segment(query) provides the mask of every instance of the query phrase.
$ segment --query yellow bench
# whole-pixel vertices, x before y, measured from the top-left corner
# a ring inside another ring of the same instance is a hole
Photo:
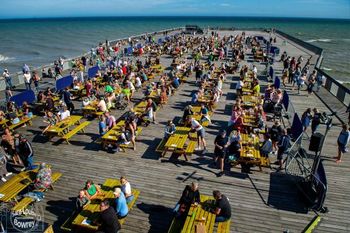
[[[22,121],[21,119],[19,123],[10,125],[9,128],[11,130],[12,130],[21,126],[27,123],[30,125],[32,125],[32,124],[31,120],[35,117],[37,116],[33,115],[31,118],[25,117],[27,118],[23,118]]]
[[[130,211],[133,207],[135,204],[137,199],[138,199],[140,192],[139,190],[135,189],[134,190],[133,188],[132,193],[134,197],[133,199],[129,204],[128,202],[128,207],[129,213]],[[127,218],[124,218],[119,221],[121,225],[124,224],[124,223],[126,219]]]
[[[30,197],[23,197],[12,209],[12,211],[18,211],[26,209],[27,206],[34,202],[34,200]],[[54,173],[53,173],[51,178],[52,180],[51,189],[53,189],[53,188],[52,184],[58,180],[62,175],[62,173],[56,172]],[[39,189],[40,192],[42,192],[46,191],[46,189]]]
[[[157,145],[156,152],[162,153],[164,151],[164,147],[167,142],[167,139],[162,139],[158,146]]]
[[[218,225],[217,229],[217,233],[229,233],[230,231],[230,227],[231,219],[229,220],[224,222],[220,222]]]
[[[54,233],[52,226],[51,224],[43,233]]]
[[[82,123],[77,126],[77,127],[70,131],[61,138],[66,141],[69,145],[70,144],[69,141],[70,138],[80,131],[84,132],[84,128],[90,124],[92,122],[86,121]]]

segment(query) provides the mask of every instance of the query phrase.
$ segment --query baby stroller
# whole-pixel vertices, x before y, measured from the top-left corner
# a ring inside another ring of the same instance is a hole
[[[115,108],[120,110],[124,110],[128,107],[128,103],[125,98],[125,95],[123,94],[119,94],[116,98]]]

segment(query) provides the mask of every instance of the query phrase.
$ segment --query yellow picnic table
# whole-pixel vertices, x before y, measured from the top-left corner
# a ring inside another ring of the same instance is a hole
[[[51,139],[52,137],[59,136],[61,137],[62,136],[69,131],[69,128],[74,125],[77,124],[79,124],[81,119],[82,119],[82,116],[78,116],[75,115],[71,116],[67,119],[59,122],[55,125],[50,127],[46,132],[46,135]]]
[[[117,141],[121,133],[120,131],[121,127],[125,125],[125,120],[121,120],[117,122],[116,125],[105,134],[102,137],[102,144],[103,146],[107,144],[112,142],[113,143]]]
[[[198,225],[203,225],[206,231],[206,233],[212,233],[214,229],[215,220],[216,216],[208,210],[212,209],[215,203],[214,198],[209,196],[201,195],[201,203],[197,205],[192,204],[190,209],[188,213],[183,227],[181,233],[192,233],[196,232],[196,229]]]
[[[102,115],[103,113],[102,111],[98,111],[97,104],[98,106],[98,101],[96,100],[89,102],[89,105],[85,106],[82,108],[83,116],[90,115],[88,114],[95,115]]]
[[[0,201],[4,202],[8,202],[12,200],[13,200],[17,201],[16,196],[22,191],[26,188],[32,183],[36,176],[36,172],[39,170],[37,169],[34,170],[21,172],[17,174],[12,177],[0,187]]]
[[[100,195],[83,208],[83,209],[75,218],[72,223],[72,225],[78,228],[82,228],[84,229],[96,231],[98,230],[98,225],[94,222],[98,219],[100,211],[100,202],[106,199],[113,200],[114,196],[113,192],[115,187],[120,185],[120,181],[118,180],[111,179],[107,179],[103,185],[102,184],[101,190],[102,194]]]
[[[0,122],[0,127],[2,128],[6,128],[7,127],[7,123],[10,121],[6,119],[2,119]]]
[[[145,111],[147,103],[147,101],[143,101],[139,102],[136,106],[133,107],[133,111],[138,115],[142,115]]]
[[[101,187],[102,194],[98,196],[89,203],[83,209],[74,219],[72,223],[72,226],[81,230],[86,229],[84,230],[91,231],[97,231],[99,226],[95,221],[98,220],[100,213],[100,205],[101,201],[106,200],[113,201],[115,197],[113,193],[115,187],[121,186],[120,181],[115,179],[107,179]],[[140,192],[133,188],[132,192],[134,196],[134,200],[132,202],[128,203],[128,207],[129,211],[135,203],[136,199],[137,199]],[[123,224],[126,218],[118,221]]]
[[[252,95],[243,95],[242,97],[243,105],[248,106],[256,106],[256,105],[261,103],[261,99],[260,101],[259,97]]]

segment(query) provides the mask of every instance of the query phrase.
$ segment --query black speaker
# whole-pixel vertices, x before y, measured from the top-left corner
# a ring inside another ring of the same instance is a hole
[[[324,139],[324,135],[323,135],[319,133],[314,133],[311,137],[309,146],[309,150],[315,152],[319,152],[321,150],[323,143]]]

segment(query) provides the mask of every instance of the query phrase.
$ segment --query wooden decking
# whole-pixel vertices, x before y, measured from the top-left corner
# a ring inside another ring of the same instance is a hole
[[[182,109],[190,99],[191,91],[197,88],[194,84],[194,78],[189,78],[187,83],[181,86],[174,96],[170,97],[167,105],[157,112],[157,119],[160,124],[152,124],[144,129],[137,142],[137,151],[111,154],[101,150],[98,144],[92,143],[98,132],[98,121],[94,119],[86,129],[84,134],[79,134],[72,138],[70,145],[50,142],[38,134],[39,127],[43,125],[40,116],[33,120],[33,125],[19,130],[25,131],[32,140],[35,151],[35,160],[49,162],[52,166],[53,171],[58,171],[64,174],[55,186],[55,190],[47,193],[44,201],[37,204],[45,208],[44,222],[53,225],[55,232],[60,232],[59,227],[72,213],[74,206],[73,198],[77,195],[87,179],[91,179],[98,183],[102,183],[106,178],[118,178],[122,175],[126,176],[133,187],[139,189],[141,193],[135,206],[129,214],[123,226],[122,233],[149,232],[166,232],[172,220],[171,210],[175,205],[185,185],[195,180],[199,182],[200,193],[210,196],[213,190],[218,189],[230,199],[233,214],[231,228],[231,232],[282,232],[287,229],[291,232],[301,232],[314,216],[313,212],[306,213],[297,197],[297,190],[294,184],[284,172],[277,173],[266,168],[261,173],[257,167],[251,174],[242,174],[239,168],[235,168],[222,177],[215,176],[218,170],[210,166],[212,160],[213,142],[219,128],[226,125],[235,94],[232,88],[237,80],[230,75],[223,86],[224,94],[212,118],[213,125],[206,129],[209,154],[202,156],[193,155],[190,162],[181,161],[175,162],[168,159],[160,159],[155,150],[163,135],[164,126],[167,120],[182,116]],[[316,232],[350,232],[349,214],[350,200],[349,194],[350,190],[350,162],[347,155],[344,156],[344,162],[338,165],[330,158],[336,154],[336,138],[340,130],[339,126],[334,126],[329,133],[324,150],[325,165],[329,186],[329,191],[326,202],[330,212],[322,215],[321,224],[316,228]],[[304,90],[301,95],[296,95],[294,91],[290,91],[291,99],[295,108],[300,114],[308,107],[317,107],[324,111],[330,112],[315,95],[306,98]],[[278,38],[278,43],[282,54],[284,50],[296,56],[311,53],[294,47],[292,43],[282,47],[282,38]],[[162,64],[170,66],[171,59],[163,57]],[[114,112],[115,116],[119,116],[124,112],[119,110]],[[260,32],[248,32],[248,34],[259,34],[268,35]],[[263,68],[259,64],[258,68],[261,72]],[[220,31],[221,35],[230,33]],[[277,70],[281,64],[276,64]],[[241,32],[229,32],[235,34]]]

